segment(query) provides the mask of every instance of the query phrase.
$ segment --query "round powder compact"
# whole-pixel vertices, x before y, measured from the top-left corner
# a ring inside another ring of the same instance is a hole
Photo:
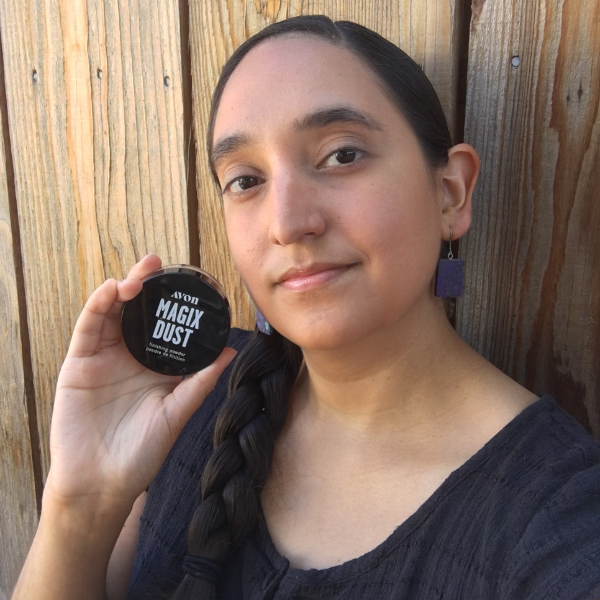
[[[178,264],[164,267],[152,273],[142,281],[143,287],[140,293],[124,305],[121,317],[122,335],[127,347],[135,359],[150,370],[166,375],[183,376],[199,371],[212,363],[225,347],[230,332],[230,313],[229,304],[221,286],[213,277],[195,266]]]

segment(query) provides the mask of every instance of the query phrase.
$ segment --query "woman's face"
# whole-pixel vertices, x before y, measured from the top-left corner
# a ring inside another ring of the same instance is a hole
[[[302,36],[269,39],[251,50],[233,73],[224,91],[215,122],[213,145],[215,166],[222,189],[227,233],[234,261],[253,299],[268,321],[281,333],[305,349],[331,349],[355,342],[367,335],[399,327],[422,314],[424,303],[433,306],[432,278],[437,263],[442,235],[441,192],[432,179],[416,137],[399,111],[383,91],[376,76],[353,53],[312,37]]]

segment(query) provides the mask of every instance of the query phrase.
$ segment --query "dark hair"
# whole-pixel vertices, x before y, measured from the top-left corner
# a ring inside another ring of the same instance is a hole
[[[201,503],[193,516],[188,532],[188,554],[223,561],[255,526],[261,516],[260,495],[268,476],[275,440],[285,421],[290,390],[298,375],[302,361],[301,349],[274,330],[269,336],[256,331],[248,344],[236,359],[229,384],[228,396],[218,415],[214,436],[214,451],[205,468],[202,477]],[[446,166],[452,141],[442,108],[433,86],[420,67],[402,50],[376,33],[360,25],[345,21],[334,22],[324,16],[299,16],[269,25],[243,43],[233,54],[224,67],[214,92],[208,127],[207,145],[213,177],[217,180],[211,155],[215,119],[224,89],[232,73],[249,51],[264,40],[287,34],[313,35],[353,52],[377,74],[383,88],[398,107],[415,133],[430,169]],[[213,600],[216,596],[216,586],[208,581],[186,574],[171,600]]]

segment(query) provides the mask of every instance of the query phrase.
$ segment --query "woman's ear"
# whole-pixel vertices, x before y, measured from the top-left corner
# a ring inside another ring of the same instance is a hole
[[[477,180],[480,168],[480,160],[474,148],[467,144],[463,143],[452,147],[448,152],[449,158],[448,165],[442,170],[443,188],[442,221],[443,228],[442,239],[447,239],[449,228],[452,227],[453,239],[457,239],[466,233],[471,224],[472,196]]]

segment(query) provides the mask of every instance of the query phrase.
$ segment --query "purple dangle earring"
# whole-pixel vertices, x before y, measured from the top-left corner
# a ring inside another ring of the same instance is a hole
[[[272,331],[271,325],[268,322],[259,310],[256,308],[255,312],[256,314],[256,324],[259,331],[266,335],[271,335]]]
[[[462,295],[464,287],[464,261],[461,259],[455,259],[451,249],[452,233],[452,229],[450,228],[449,248],[448,259],[439,259],[435,281],[435,296],[440,297],[448,297],[455,298]]]

